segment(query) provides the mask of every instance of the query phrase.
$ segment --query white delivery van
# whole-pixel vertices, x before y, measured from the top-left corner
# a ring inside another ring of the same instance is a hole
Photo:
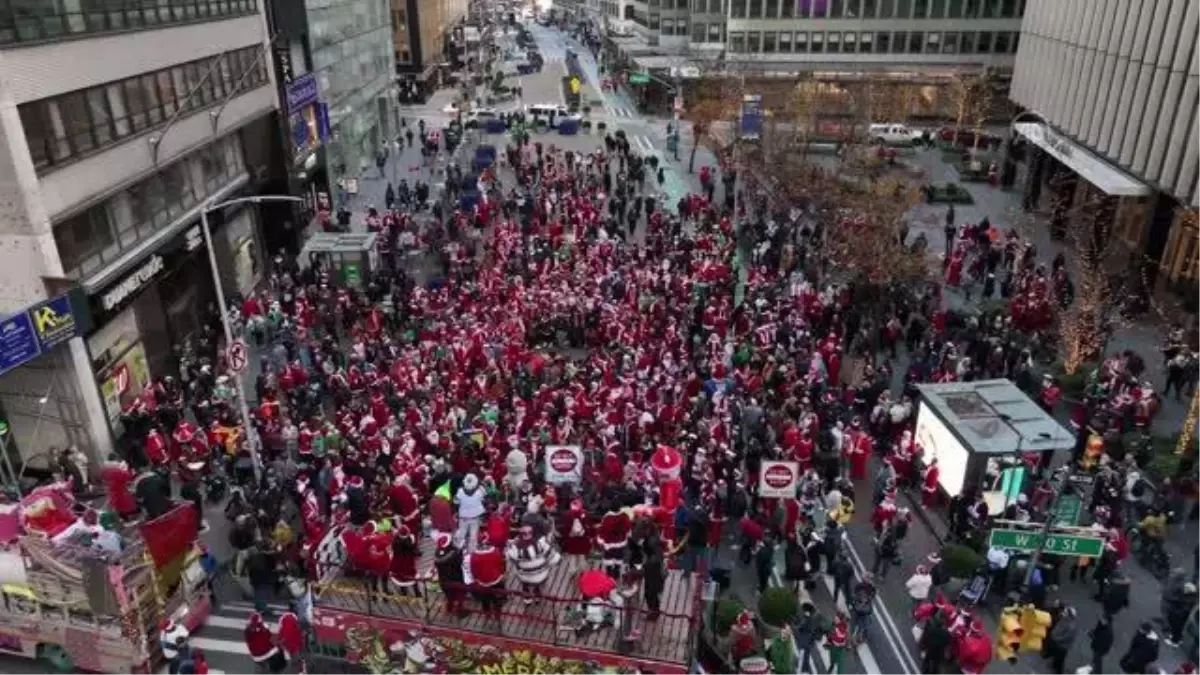
[[[896,145],[914,145],[922,139],[922,131],[910,128],[904,124],[889,123],[885,124],[871,124],[868,130],[868,137],[871,143],[875,144]]]
[[[566,105],[560,104],[533,104],[525,106],[525,113],[528,121],[532,123],[541,122],[546,123],[548,127],[555,128],[560,121],[564,119],[583,119],[580,115],[570,113]]]

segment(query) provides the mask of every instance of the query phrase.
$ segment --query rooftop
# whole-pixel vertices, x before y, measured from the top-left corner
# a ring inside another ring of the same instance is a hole
[[[999,454],[1018,452],[1038,452],[1073,448],[1075,441],[1073,433],[1064,427],[1011,381],[1006,379],[917,385],[921,398],[972,453]]]

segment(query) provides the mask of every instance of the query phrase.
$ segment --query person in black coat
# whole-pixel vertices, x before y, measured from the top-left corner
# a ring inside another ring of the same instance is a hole
[[[463,571],[463,556],[461,550],[455,546],[451,536],[447,534],[440,534],[435,541],[436,549],[434,563],[440,585],[446,600],[446,612],[461,617],[468,613],[464,607],[465,594]]]
[[[646,621],[653,621],[659,617],[660,611],[661,595],[665,586],[666,571],[662,548],[661,540],[656,537],[648,537],[644,543],[644,556],[642,586],[646,604],[649,611],[646,616]]]
[[[790,536],[786,542],[785,555],[785,578],[789,583],[795,593],[799,593],[801,586],[808,578],[809,558],[800,541],[794,536]]]
[[[762,541],[755,554],[754,562],[758,580],[758,589],[761,594],[768,587],[775,564],[775,543],[773,537],[768,534]]]
[[[1151,622],[1147,621],[1142,623],[1139,629],[1132,639],[1128,650],[1121,658],[1119,664],[1124,672],[1133,675],[1147,672],[1148,666],[1158,660],[1161,639]]]
[[[1103,673],[1103,659],[1112,648],[1114,641],[1114,634],[1110,616],[1104,613],[1098,620],[1096,624],[1088,633],[1092,655],[1091,660],[1091,672],[1095,674]]]
[[[921,636],[919,643],[922,657],[921,672],[927,675],[935,675],[941,672],[942,664],[945,658],[946,652],[953,639],[940,613],[933,615]]]

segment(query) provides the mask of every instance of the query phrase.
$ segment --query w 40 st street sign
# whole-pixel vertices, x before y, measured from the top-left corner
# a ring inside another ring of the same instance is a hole
[[[1030,531],[997,528],[990,531],[989,547],[1001,548],[1026,552],[1032,552],[1042,548],[1044,553],[1081,557],[1100,557],[1105,543],[1102,538],[1084,535],[1054,532],[1044,535],[1039,531]]]

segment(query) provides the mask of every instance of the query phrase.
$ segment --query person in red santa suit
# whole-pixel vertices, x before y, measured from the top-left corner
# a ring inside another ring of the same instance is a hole
[[[922,506],[925,508],[932,508],[936,506],[938,496],[940,472],[936,457],[931,459],[930,463],[924,469],[922,475]]]
[[[306,540],[319,542],[324,536],[327,530],[327,526],[318,497],[310,485],[308,478],[303,475],[297,478],[296,489],[301,500],[300,513]]]
[[[884,528],[891,526],[896,516],[898,509],[895,502],[896,492],[894,488],[886,490],[883,498],[873,511],[871,518],[872,527],[877,535],[881,534]]]
[[[363,534],[361,554],[358,566],[370,576],[370,588],[384,592],[387,587],[387,580],[391,571],[392,534],[380,531],[374,522],[369,522],[362,528]]]
[[[568,557],[568,569],[572,571],[584,569],[592,548],[591,527],[582,500],[574,499],[563,517],[559,531],[563,534],[562,553]]]
[[[392,511],[403,525],[407,526],[410,532],[420,532],[422,528],[422,516],[420,508],[420,503],[415,492],[411,486],[411,480],[407,474],[399,474],[394,479],[388,493],[388,500]]]
[[[166,467],[169,463],[170,457],[166,440],[157,428],[152,428],[148,433],[144,441],[144,446],[145,456],[153,466],[160,468]]]
[[[401,595],[413,595],[420,598],[420,592],[416,586],[417,574],[417,564],[421,554],[420,549],[412,532],[407,525],[402,523],[397,526],[392,542],[392,552],[390,570],[390,580],[393,586],[397,587]]]
[[[249,654],[257,667],[271,673],[281,673],[287,665],[286,659],[282,652],[275,644],[275,637],[258,612],[254,612],[250,617],[244,630],[244,638]]]
[[[843,453],[848,464],[849,477],[855,481],[865,479],[867,474],[867,466],[872,444],[872,438],[861,427],[861,420],[855,419],[852,424],[852,429],[844,446]]]
[[[305,635],[299,618],[294,611],[290,610],[281,614],[277,622],[276,631],[278,645],[283,652],[289,662],[295,661],[300,654],[305,644]]]
[[[603,555],[603,564],[605,572],[615,580],[619,580],[623,572],[625,555],[632,528],[632,522],[629,515],[623,512],[614,504],[603,516],[597,530],[597,543],[600,547]]]
[[[465,568],[469,574],[465,581],[471,588],[481,606],[485,616],[499,620],[504,597],[502,593],[507,567],[506,559],[502,551],[492,544],[486,532],[480,532],[478,536],[478,544],[474,551],[466,555]]]
[[[120,460],[115,454],[110,454],[107,461],[101,467],[101,478],[105,485],[108,498],[108,506],[122,518],[126,519],[136,515],[139,509],[136,499],[131,491],[131,487],[136,475],[125,462]]]

